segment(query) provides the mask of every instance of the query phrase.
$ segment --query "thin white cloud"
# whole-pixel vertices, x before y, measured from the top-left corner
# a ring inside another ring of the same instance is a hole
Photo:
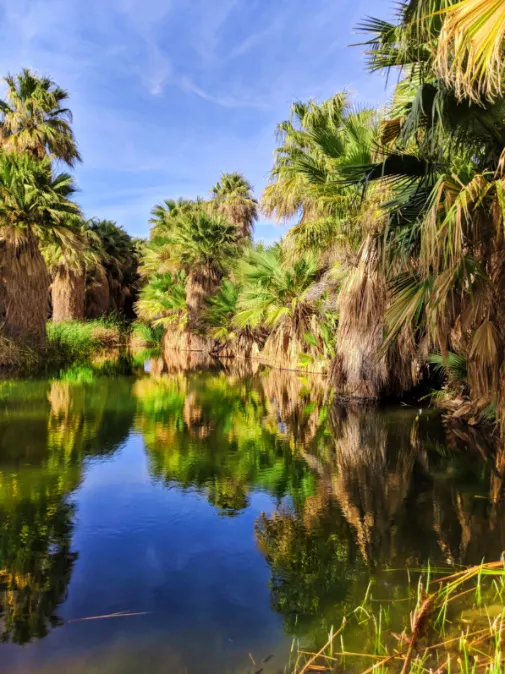
[[[228,95],[213,94],[204,90],[197,85],[187,76],[183,76],[179,79],[178,84],[182,90],[192,93],[205,100],[225,108],[246,108],[267,109],[270,107],[268,101],[264,100],[259,100],[240,98]]]
[[[274,34],[278,33],[282,26],[283,22],[283,18],[279,17],[274,21],[269,22],[267,26],[261,30],[250,34],[229,53],[230,58],[233,58],[247,54],[256,47],[264,42],[267,38],[271,38]]]
[[[245,173],[261,194],[271,167],[275,124],[286,117],[293,98],[327,97],[351,81],[363,102],[382,102],[386,96],[382,79],[364,74],[359,49],[343,49],[356,39],[351,30],[359,17],[372,13],[388,16],[388,0],[278,0],[274,3],[258,0],[90,0],[85,3],[71,0],[0,0],[0,18],[3,42],[0,57],[0,74],[30,67],[53,78],[70,91],[76,131],[85,164],[76,171],[83,190],[79,197],[90,214],[118,219],[135,232],[145,229],[152,203],[169,196],[205,194],[222,171],[238,170]],[[258,229],[267,230],[274,225],[263,222]]]

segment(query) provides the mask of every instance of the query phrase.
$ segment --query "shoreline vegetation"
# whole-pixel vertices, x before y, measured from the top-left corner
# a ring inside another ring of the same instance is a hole
[[[361,604],[347,613],[339,626],[331,629],[327,641],[319,651],[313,653],[299,646],[291,671],[295,674],[305,674],[312,672],[358,671],[365,674],[398,672],[402,674],[429,672],[461,674],[501,674],[504,665],[503,636],[505,625],[504,591],[505,567],[502,561],[482,564],[458,571],[434,569],[414,570],[408,573],[405,597],[374,599],[372,582],[368,587]],[[346,640],[361,644],[361,652],[346,649]],[[400,615],[404,617],[410,613],[410,625],[399,622],[397,608],[401,605]]]

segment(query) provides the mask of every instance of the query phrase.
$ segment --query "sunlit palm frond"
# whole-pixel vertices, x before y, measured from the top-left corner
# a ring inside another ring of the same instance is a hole
[[[81,160],[74,135],[71,127],[72,117],[70,110],[62,105],[69,97],[68,93],[47,77],[40,77],[25,68],[21,73],[15,76],[9,76],[4,79],[7,86],[7,100],[0,103],[0,141],[5,150],[19,152],[27,152],[38,158],[46,156],[64,161],[71,166]]]
[[[500,0],[461,0],[444,11],[442,15],[444,19],[438,42],[435,58],[435,70],[457,93],[461,97],[478,100],[482,97],[493,99],[502,94],[503,84],[505,25],[505,4]]]

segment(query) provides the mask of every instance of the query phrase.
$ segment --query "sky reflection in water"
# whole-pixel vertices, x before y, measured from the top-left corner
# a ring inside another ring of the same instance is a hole
[[[96,379],[78,383],[75,378],[38,382],[5,382],[0,385],[0,601],[0,671],[11,674],[71,671],[75,674],[97,672],[215,672],[282,671],[294,636],[315,647],[349,607],[360,602],[370,577],[374,577],[376,596],[400,596],[406,573],[386,571],[427,563],[465,563],[498,557],[505,543],[501,496],[502,481],[494,463],[481,457],[487,452],[485,437],[447,434],[436,414],[407,408],[347,409],[325,405],[325,382],[284,372],[253,369],[244,363],[204,372],[187,357],[171,364],[170,374]],[[130,611],[140,615],[85,621],[79,619]]]

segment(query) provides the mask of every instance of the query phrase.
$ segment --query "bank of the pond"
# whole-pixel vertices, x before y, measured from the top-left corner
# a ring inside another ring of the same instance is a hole
[[[108,362],[112,363],[120,357],[124,360],[129,356],[133,363],[140,352],[159,353],[160,342],[162,335],[159,331],[139,322],[130,323],[119,317],[111,317],[82,321],[74,321],[48,322],[46,327],[47,339],[44,346],[33,347],[25,343],[19,343],[4,338],[0,338],[0,375],[6,377],[40,376],[57,373],[61,369],[85,364],[95,366],[98,370]]]

